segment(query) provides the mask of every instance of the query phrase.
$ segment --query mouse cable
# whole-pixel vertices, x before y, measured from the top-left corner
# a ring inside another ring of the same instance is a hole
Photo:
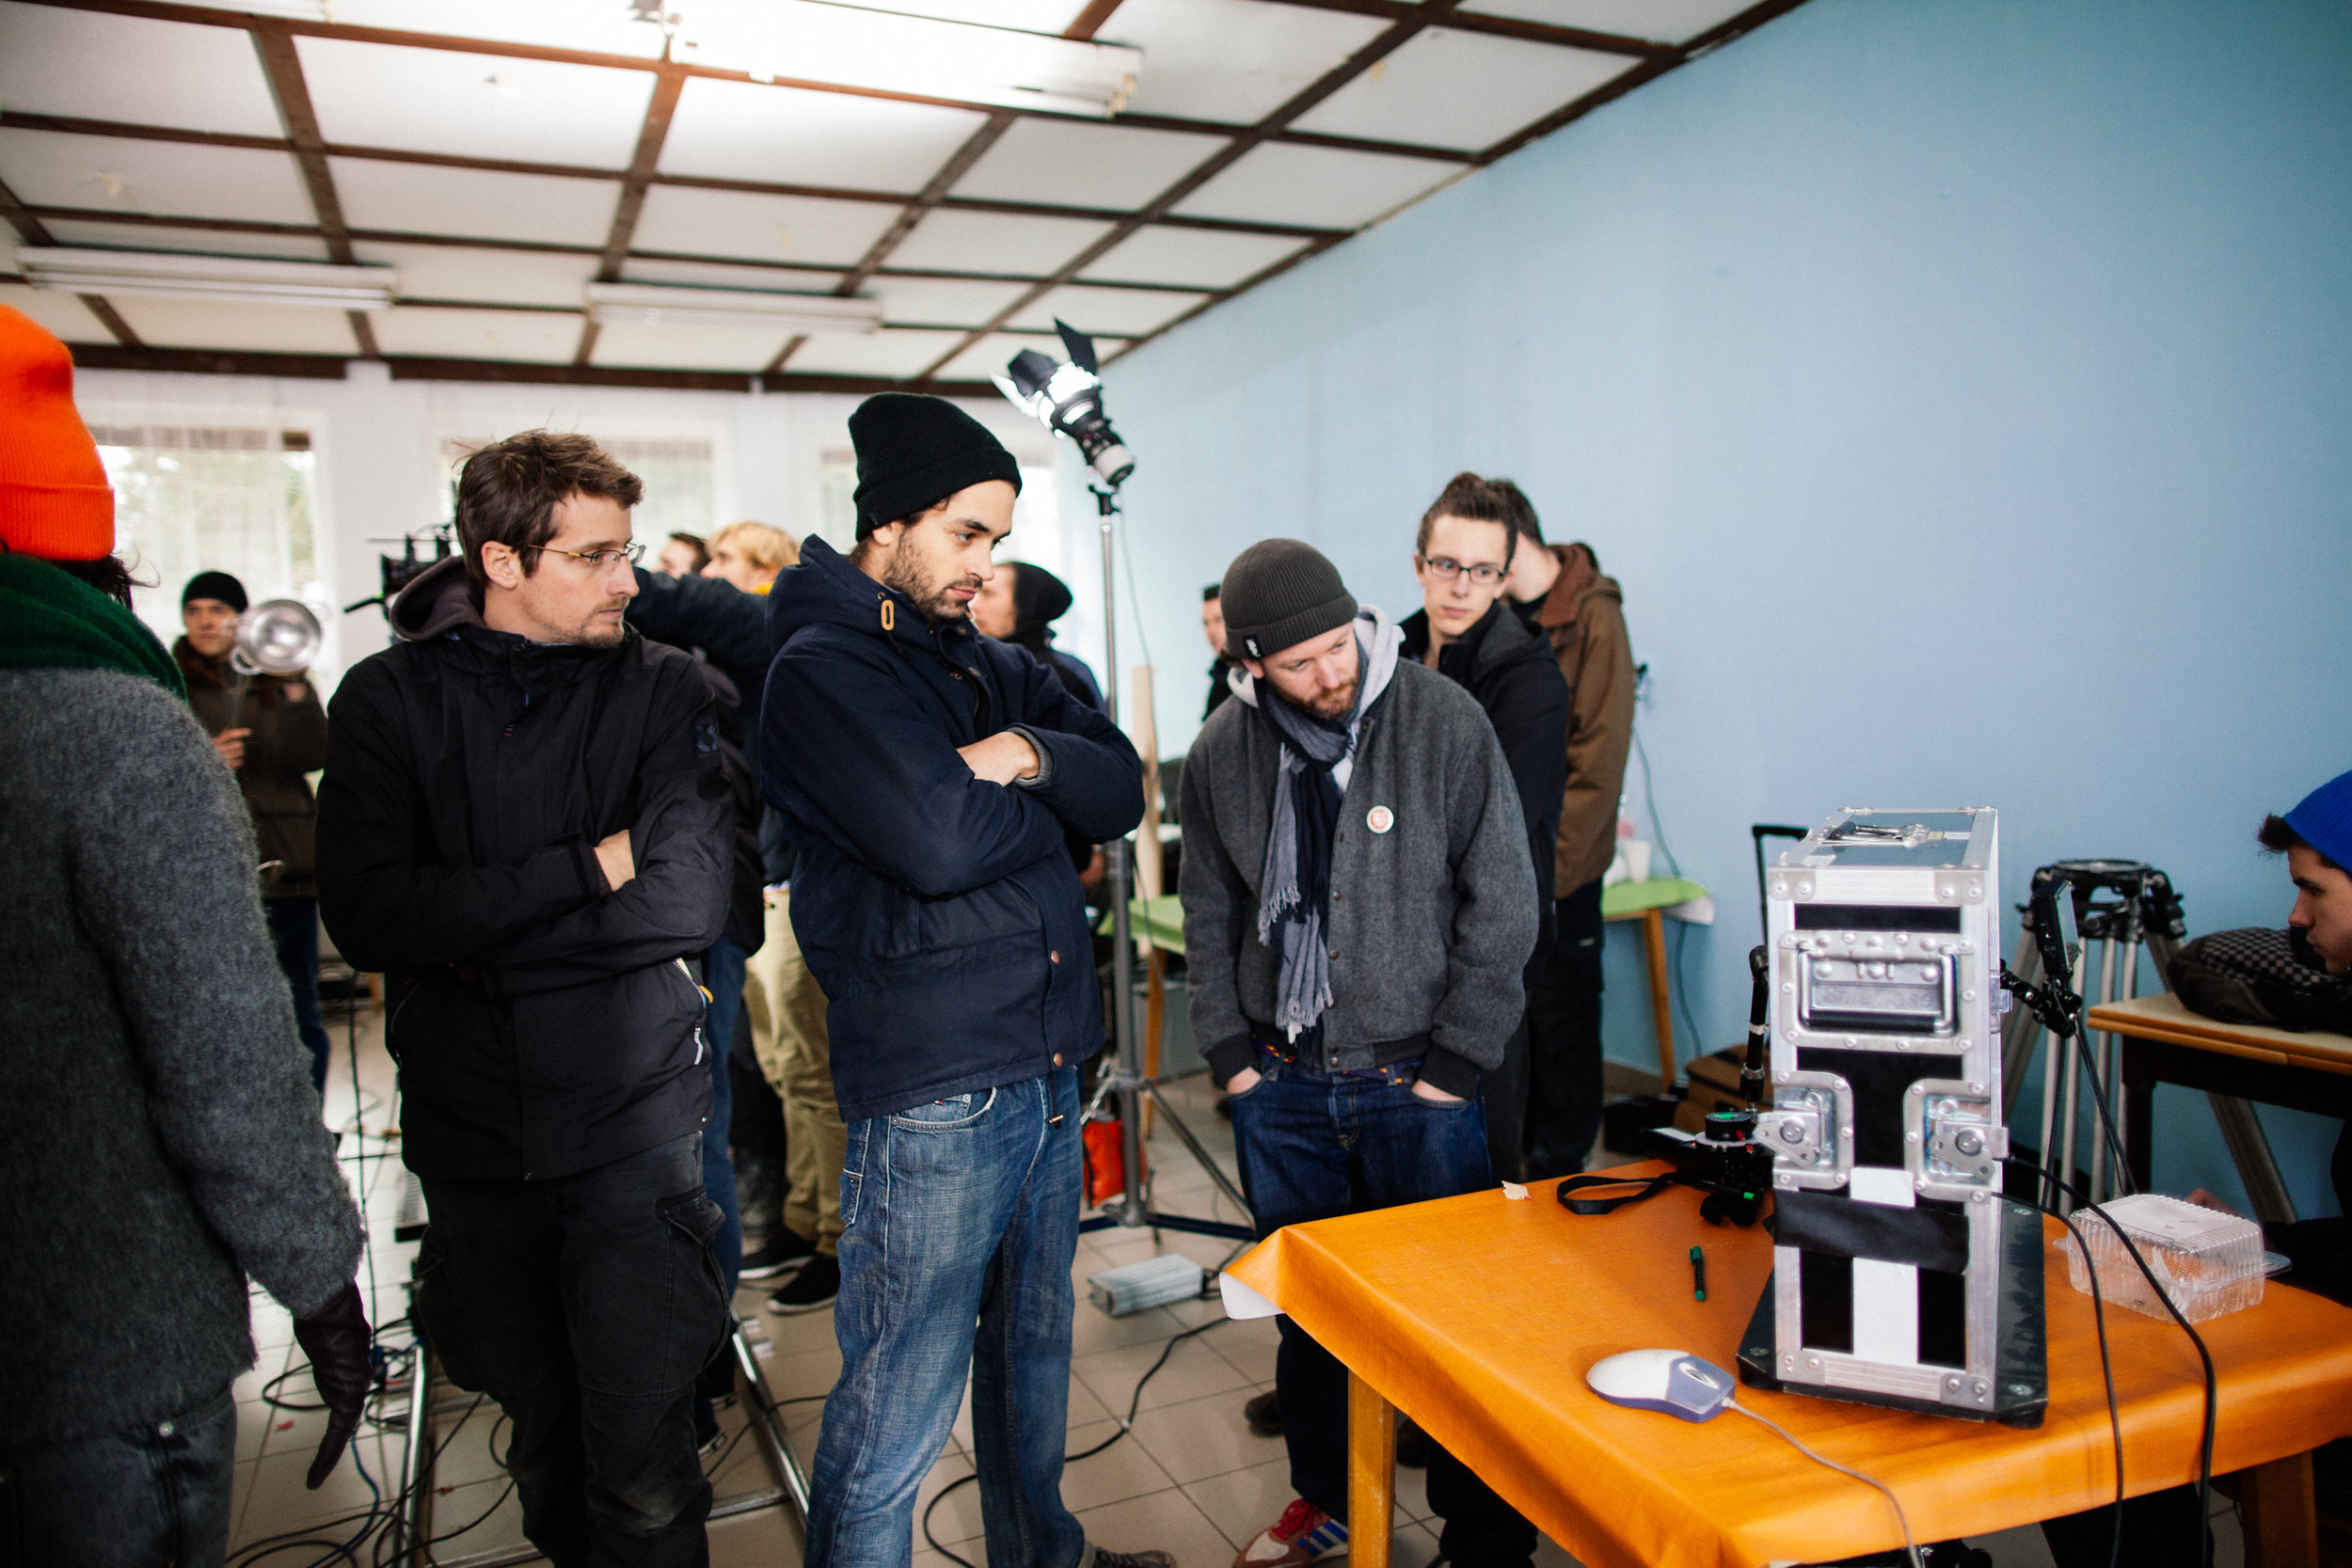
[[[1829,1468],[1867,1484],[1884,1496],[1894,1510],[1902,1531],[1908,1559],[1913,1568],[1922,1568],[1921,1558],[1900,1501],[1892,1490],[1868,1475],[1830,1459],[1812,1449],[1776,1422],[1735,1400],[1726,1400],[1725,1406],[1765,1426],[1785,1439],[1805,1456]]]
[[[2198,1490],[2201,1526],[2205,1532],[2201,1560],[2206,1568],[2213,1568],[2213,1541],[2209,1523],[2212,1465],[2217,1409],[2217,1375],[2210,1352],[2201,1337],[2174,1303],[2170,1293],[2156,1277],[2140,1248],[2104,1208],[2092,1202],[2082,1189],[2021,1156],[2010,1155],[2001,1162],[2045,1179],[2058,1191],[2076,1199],[2078,1214],[2087,1209],[2107,1226],[2123,1244],[2124,1255],[2136,1264],[2160,1304],[2189,1338],[2200,1358],[2202,1371],[2204,1402],[2199,1458]],[[2082,1255],[2086,1271],[2096,1275],[2087,1246]]]

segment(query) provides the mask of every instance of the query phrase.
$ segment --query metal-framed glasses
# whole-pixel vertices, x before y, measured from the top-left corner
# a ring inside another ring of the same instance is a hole
[[[1446,557],[1432,558],[1423,556],[1419,558],[1422,565],[1440,579],[1450,581],[1466,573],[1475,585],[1489,588],[1498,585],[1507,577],[1507,568],[1484,562],[1467,566],[1461,562]]]
[[[531,547],[542,552],[564,556],[585,562],[594,570],[606,571],[624,562],[633,566],[641,562],[646,546],[642,543],[633,543],[625,547],[609,548],[587,552],[571,551],[546,546]]]

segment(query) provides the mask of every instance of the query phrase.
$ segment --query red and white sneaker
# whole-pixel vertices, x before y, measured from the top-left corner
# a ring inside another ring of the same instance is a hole
[[[1234,1560],[1233,1568],[1302,1568],[1319,1558],[1345,1548],[1348,1538],[1347,1527],[1304,1499],[1295,1497],[1276,1523],[1257,1535]]]

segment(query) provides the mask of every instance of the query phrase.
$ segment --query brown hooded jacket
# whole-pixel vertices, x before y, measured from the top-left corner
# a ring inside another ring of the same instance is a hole
[[[1592,547],[1582,543],[1547,546],[1563,567],[1542,601],[1518,607],[1549,640],[1573,698],[1567,739],[1568,774],[1555,849],[1555,895],[1562,897],[1604,875],[1614,854],[1615,825],[1633,725],[1636,671],[1622,611],[1622,592],[1615,579],[1601,575]]]

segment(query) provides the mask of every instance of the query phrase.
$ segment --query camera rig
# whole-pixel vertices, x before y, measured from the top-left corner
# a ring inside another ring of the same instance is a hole
[[[397,543],[404,546],[402,556],[379,555],[379,594],[344,607],[344,614],[373,606],[384,606],[389,616],[390,600],[428,568],[453,554],[453,526],[446,523],[401,536],[371,536],[370,543]],[[419,557],[419,542],[429,541],[435,550],[430,561]]]

